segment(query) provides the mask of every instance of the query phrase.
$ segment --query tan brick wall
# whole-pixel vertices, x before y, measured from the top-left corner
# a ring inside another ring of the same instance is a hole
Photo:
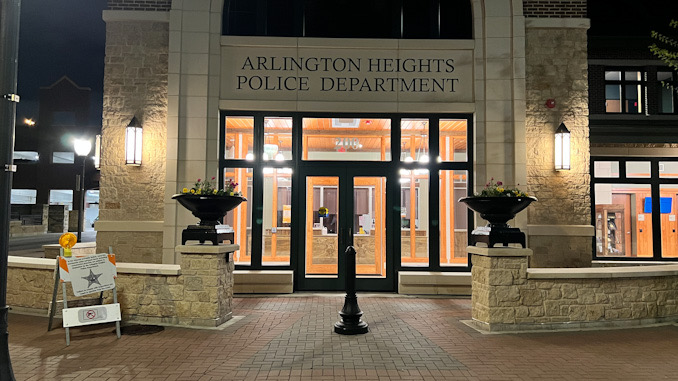
[[[587,43],[586,28],[526,28],[526,130],[528,191],[540,200],[527,208],[528,224],[539,225],[590,225],[589,131],[588,126]],[[559,244],[556,239],[550,244],[546,241],[556,237],[544,237],[537,244],[545,249],[536,249],[531,264],[538,267],[553,266],[590,266],[591,247],[584,247],[585,254],[572,252],[568,245]],[[554,171],[554,132],[562,121],[571,132],[571,171]],[[545,105],[547,99],[555,99],[557,107],[549,109]],[[586,245],[575,243],[577,249]],[[530,247],[535,246],[531,238]]]
[[[107,26],[107,36],[104,81],[100,208],[100,221],[162,221],[164,217],[163,199],[164,195],[167,130],[167,88],[169,24],[160,22],[136,22],[108,21]],[[98,234],[98,246],[101,251],[112,245],[115,251],[133,256],[138,254],[140,258],[124,257],[124,261],[161,263],[162,259],[162,238],[156,236],[162,233],[146,234],[150,240],[139,240],[135,233],[104,232]],[[128,166],[124,164],[124,154],[125,128],[135,115],[143,126],[143,153],[141,166]]]
[[[578,328],[577,323],[599,324],[608,323],[611,327],[618,323],[644,319],[649,323],[669,318],[678,319],[678,276],[657,276],[617,278],[563,279],[529,279],[527,268],[527,257],[491,257],[472,255],[472,317],[491,329],[504,330],[514,330],[523,327],[534,328],[544,324],[553,324],[568,323],[573,328]]]

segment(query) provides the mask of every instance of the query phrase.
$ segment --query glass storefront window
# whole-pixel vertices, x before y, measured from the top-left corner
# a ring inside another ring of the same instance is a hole
[[[595,210],[596,256],[601,257],[653,257],[651,190],[650,184],[595,184]]]
[[[266,117],[264,120],[264,143],[262,156],[263,160],[267,161],[271,160],[276,161],[281,161],[292,160],[292,117]]]
[[[468,266],[467,250],[468,214],[466,206],[458,202],[459,198],[467,196],[467,171],[458,171],[444,170],[439,173],[440,179],[440,262],[441,266]]]
[[[429,148],[429,141],[428,137],[429,131],[429,126],[428,119],[403,119],[401,122],[401,154],[400,161],[408,163],[411,162],[417,162],[426,163],[430,161]]]
[[[254,118],[250,116],[227,116],[225,122],[225,150],[224,159],[237,159],[254,160],[253,143]]]
[[[619,178],[619,161],[594,161],[594,177],[599,178]]]
[[[678,178],[678,162],[660,161],[659,164],[659,174],[660,178]]]
[[[354,246],[358,248],[356,260],[357,261],[356,270],[358,277],[384,278],[386,274],[385,197],[386,177],[355,177],[353,183],[353,195],[354,205],[353,218]]]
[[[676,210],[676,202],[678,202],[678,184],[664,185],[660,185],[660,206],[661,226],[662,248],[662,258],[678,258],[678,213]]]
[[[302,156],[303,160],[316,161],[391,161],[390,139],[391,131],[391,119],[332,118],[303,118],[303,131]]]
[[[651,176],[650,165],[650,161],[627,161],[626,164],[626,178],[650,178]]]
[[[401,199],[400,217],[401,233],[401,262],[402,266],[428,266],[429,262],[429,250],[428,246],[429,234],[429,171],[424,169],[418,169],[412,170],[400,169]]]
[[[440,160],[443,162],[462,161],[467,161],[467,120],[463,119],[441,119],[439,124],[440,156]]]
[[[306,183],[306,197],[307,201],[306,220],[306,276],[337,277],[338,265],[338,249],[339,207],[339,177],[315,177],[308,176]]]
[[[262,263],[264,266],[269,265],[290,265],[290,250],[291,236],[290,232],[291,222],[292,200],[292,168],[275,168],[265,167],[263,170],[264,179],[263,218],[263,250]]]
[[[251,265],[251,259],[252,223],[250,202],[252,191],[252,168],[224,168],[224,183],[222,187],[231,179],[238,184],[236,190],[240,191],[244,197],[248,199],[248,202],[244,202],[234,209],[226,214],[223,224],[227,225],[226,230],[234,232],[234,244],[240,245],[240,249],[234,252],[234,263],[238,265]]]

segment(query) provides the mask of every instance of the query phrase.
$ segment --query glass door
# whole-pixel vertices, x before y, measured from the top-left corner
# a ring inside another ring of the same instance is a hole
[[[347,247],[353,245],[357,254],[356,262],[357,286],[359,290],[390,291],[394,288],[392,277],[393,270],[389,266],[386,254],[386,178],[363,170],[358,174],[355,170],[343,168],[318,168],[303,171],[302,180],[305,187],[303,208],[305,217],[302,244],[304,254],[299,266],[299,290],[343,290],[345,285],[345,252]]]

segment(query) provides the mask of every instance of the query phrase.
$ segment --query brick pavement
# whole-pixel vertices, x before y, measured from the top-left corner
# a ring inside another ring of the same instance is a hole
[[[144,336],[123,336],[119,341],[112,332],[112,326],[95,326],[72,329],[72,345],[66,348],[63,329],[46,332],[47,320],[42,317],[10,314],[10,351],[17,380],[206,380],[549,380],[647,380],[678,379],[678,363],[675,352],[678,341],[678,327],[674,325],[650,328],[601,331],[483,335],[459,322],[470,317],[470,299],[418,298],[399,296],[359,296],[359,303],[370,326],[370,334],[355,336],[340,336],[331,331],[343,303],[343,295],[296,294],[292,296],[244,297],[234,299],[234,315],[239,316],[220,330],[204,330],[170,327],[161,332]]]

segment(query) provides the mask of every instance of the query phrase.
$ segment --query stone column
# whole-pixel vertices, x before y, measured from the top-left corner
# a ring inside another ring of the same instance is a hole
[[[216,327],[232,318],[233,279],[233,252],[239,249],[239,245],[226,245],[190,244],[176,246],[175,251],[181,255],[181,277],[183,281],[183,297],[182,302],[177,303],[177,317],[181,324],[196,326]]]
[[[528,258],[533,254],[531,249],[504,247],[494,248],[470,246],[466,250],[472,257],[472,312],[473,324],[482,330],[489,331],[496,330],[497,326],[505,324],[515,324],[520,310],[521,302],[520,286],[527,282]]]

